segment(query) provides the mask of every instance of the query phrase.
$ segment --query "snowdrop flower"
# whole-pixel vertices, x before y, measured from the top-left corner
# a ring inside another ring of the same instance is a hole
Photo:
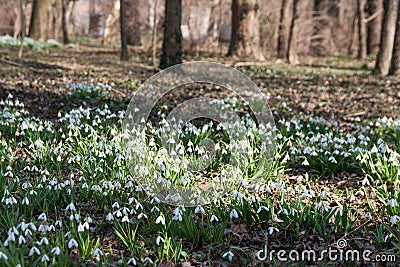
[[[230,217],[231,219],[234,218],[238,218],[239,217],[237,212],[234,208],[230,213]]]
[[[103,255],[103,251],[102,253],[101,249],[97,248],[98,249],[94,250],[93,254],[96,255],[104,256]]]
[[[228,258],[229,261],[232,261],[234,254],[230,251],[227,252],[222,255],[223,258]]]
[[[131,264],[136,266],[137,263],[135,259],[134,258],[130,258],[127,262],[127,264]]]
[[[205,212],[204,208],[202,206],[198,206],[196,207],[194,213],[195,211],[195,214],[199,213],[199,212],[204,214]]]
[[[309,166],[309,163],[306,157],[305,159],[302,163],[302,165],[307,166]]]
[[[165,220],[163,216],[161,215],[156,219],[155,223],[157,224],[162,223],[160,224],[165,225]]]
[[[4,259],[6,262],[8,259],[8,258],[6,254],[1,251],[0,252],[0,259]]]
[[[66,211],[71,210],[71,211],[75,211],[76,209],[75,205],[72,203],[71,203],[66,207]]]
[[[280,230],[275,227],[268,227],[268,231],[269,235],[271,235],[275,232],[280,232],[278,231]]]
[[[46,262],[50,261],[49,257],[45,254],[42,256],[41,262]]]
[[[257,209],[257,213],[260,213],[262,210],[269,211],[269,208],[264,206],[260,206],[258,210]]]
[[[40,250],[34,246],[30,249],[29,254],[29,256],[32,256],[34,254],[40,255]]]
[[[70,249],[74,247],[78,247],[78,244],[76,240],[72,238],[68,243],[68,248]]]
[[[122,222],[129,222],[129,219],[127,215],[126,215],[122,218]]]
[[[46,245],[50,244],[49,243],[48,239],[45,237],[44,237],[39,241],[37,243],[38,245],[42,245],[44,243]]]
[[[47,217],[45,213],[43,213],[39,215],[38,220],[40,220],[47,221]]]
[[[52,254],[56,256],[60,254],[61,251],[59,247],[54,247],[51,251]]]
[[[84,232],[85,231],[85,227],[81,224],[79,224],[78,229],[77,231],[80,232]]]
[[[157,236],[156,241],[156,243],[159,247],[160,242],[163,242],[164,244],[165,240],[165,239],[160,236]]]
[[[119,202],[115,202],[112,206],[112,208],[114,208],[118,209],[120,207],[118,203]]]
[[[23,235],[20,235],[18,239],[18,244],[21,245],[26,243],[26,240]]]
[[[211,224],[213,221],[219,222],[218,221],[220,220],[214,215],[212,215],[210,219]]]
[[[398,206],[398,202],[394,199],[390,199],[387,203],[387,206],[393,207],[397,207]]]
[[[390,222],[390,223],[394,225],[395,223],[396,225],[399,220],[400,222],[400,216],[396,215],[392,216],[391,215]]]
[[[29,205],[29,203],[30,203],[28,198],[26,197],[22,200],[22,204]]]
[[[146,257],[143,261],[143,265],[146,265],[148,263],[151,265],[153,265],[153,261],[148,257]]]

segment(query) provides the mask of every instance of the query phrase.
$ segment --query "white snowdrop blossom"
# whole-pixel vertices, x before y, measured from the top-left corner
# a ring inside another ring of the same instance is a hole
[[[234,256],[234,254],[230,251],[227,252],[222,255],[223,258],[228,258],[229,261],[233,261],[232,260]]]

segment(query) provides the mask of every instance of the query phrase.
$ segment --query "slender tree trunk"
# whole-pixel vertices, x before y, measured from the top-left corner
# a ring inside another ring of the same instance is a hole
[[[107,16],[105,23],[103,39],[103,44],[105,45],[109,43],[113,35],[116,34],[116,33],[113,26],[117,23],[120,18],[120,8],[121,10],[120,4],[120,0],[114,0],[113,3],[113,9],[111,13]]]
[[[123,61],[127,61],[128,59],[127,39],[126,33],[125,22],[125,1],[127,0],[120,0],[120,25],[121,43],[121,60]]]
[[[213,0],[211,7],[210,14],[210,16],[207,31],[206,44],[209,45],[213,43],[214,39],[214,31],[216,23],[215,19],[216,17],[216,11],[219,4],[219,0]]]
[[[157,19],[158,21],[157,14],[158,0],[154,0],[154,10],[153,23],[152,42],[152,61],[154,66],[158,65],[156,63],[157,44]]]
[[[290,64],[297,64],[299,63],[297,54],[296,43],[296,34],[295,30],[296,22],[298,16],[297,12],[297,8],[299,1],[300,0],[294,0],[293,2],[291,18],[291,22],[289,30],[288,47],[287,55],[287,59]]]
[[[232,31],[229,49],[228,56],[236,56],[246,58],[253,58],[257,60],[264,60],[264,57],[261,50],[260,43],[260,34],[258,12],[258,2],[254,0],[232,0]]]
[[[388,75],[392,57],[395,36],[397,20],[398,9],[399,5],[399,0],[385,0],[384,5],[384,14],[379,52],[377,56],[376,64],[374,74]]]
[[[63,39],[63,43],[65,44],[69,44],[69,40],[67,27],[66,14],[66,1],[68,0],[61,0],[62,8],[62,25]]]
[[[393,75],[397,75],[400,74],[400,12],[398,12],[397,17],[397,23],[395,37],[393,52],[393,55],[391,61],[391,67],[389,73],[389,74]]]
[[[358,58],[361,59],[365,59],[367,56],[367,35],[365,19],[365,0],[357,0],[357,4],[358,22],[358,31],[359,41]]]
[[[128,45],[139,46],[141,43],[140,20],[139,5],[139,1],[141,0],[125,0],[125,23],[126,27],[127,41]]]
[[[160,62],[160,68],[163,69],[173,65],[178,64],[182,62],[182,35],[181,28],[182,4],[181,0],[166,0],[165,8],[164,31],[163,41],[162,48],[162,54]]]
[[[286,23],[288,18],[287,13],[289,5],[289,0],[282,0],[282,3],[280,11],[279,31],[278,38],[277,50],[278,55],[277,55],[279,59],[283,59],[286,58],[288,47],[288,34],[287,23]]]
[[[46,34],[48,26],[48,7],[51,3],[51,1],[49,0],[34,0],[33,2],[31,19],[30,23],[29,32],[29,36],[34,39],[41,39],[43,40],[47,38]]]
[[[353,44],[355,43],[356,35],[357,32],[358,18],[356,14],[353,18],[352,24],[351,26],[351,30],[347,52],[348,55],[351,56],[353,51]]]
[[[367,0],[367,12],[368,16],[373,18],[367,24],[367,52],[368,54],[377,53],[379,49],[380,37],[381,29],[382,25],[383,11],[383,0]]]
[[[100,16],[96,11],[96,0],[89,0],[89,36],[94,37],[98,36],[99,24],[100,20]]]
[[[23,56],[24,41],[26,24],[25,18],[24,5],[23,0],[19,0],[19,8],[21,19],[21,36],[20,45],[18,51],[18,58],[22,58]]]

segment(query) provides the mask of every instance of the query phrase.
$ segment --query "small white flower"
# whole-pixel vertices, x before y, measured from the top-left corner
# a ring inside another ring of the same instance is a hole
[[[234,254],[230,251],[227,252],[222,255],[223,258],[228,258],[229,261],[232,261]]]
[[[366,212],[364,215],[364,218],[370,220],[372,219],[372,214],[371,216],[370,212]]]
[[[398,206],[398,202],[394,199],[390,199],[387,203],[387,206],[393,207],[397,207]]]
[[[230,213],[230,217],[231,219],[234,218],[238,218],[239,217],[237,212],[234,208]]]
[[[194,211],[196,214],[199,213],[199,212],[204,214],[205,212],[203,207],[202,206],[198,206],[194,209],[196,210]]]
[[[81,224],[79,224],[78,229],[77,231],[80,232],[84,232],[85,231],[85,227]]]
[[[71,211],[75,211],[76,209],[75,205],[72,203],[71,203],[66,207],[66,211],[71,210]]]
[[[60,254],[61,251],[59,247],[54,247],[51,251],[52,254],[56,256]]]
[[[44,254],[42,257],[41,262],[46,262],[50,261],[49,256],[48,258],[47,254]]]
[[[107,217],[106,215],[106,220],[108,221],[112,221],[114,219],[114,215],[113,217],[112,213],[108,213]]]
[[[309,163],[306,157],[305,159],[302,164],[302,165],[307,166],[309,166]]]
[[[396,225],[399,220],[400,222],[400,216],[396,215],[392,216],[391,215],[390,222],[390,223],[394,225],[395,223]]]
[[[98,249],[94,250],[93,254],[96,255],[104,256],[103,255],[103,251],[102,253],[101,249],[97,248]]]
[[[0,259],[4,259],[6,262],[8,259],[7,255],[5,255],[1,250],[0,252]]]
[[[40,250],[34,246],[30,249],[29,254],[29,256],[32,256],[34,254],[40,255]]]
[[[269,208],[264,206],[260,206],[258,210],[257,209],[257,213],[260,213],[262,210],[269,211]]]
[[[160,236],[157,236],[156,241],[156,243],[159,247],[160,242],[163,242],[164,244],[165,240],[165,239]]]
[[[38,220],[40,220],[47,221],[47,217],[45,213],[43,213],[39,215]]]
[[[211,224],[213,221],[219,222],[218,221],[220,220],[216,217],[218,216],[212,215],[210,219]]]
[[[126,215],[122,218],[122,222],[129,222],[129,219],[127,215]]]
[[[163,216],[161,214],[156,220],[155,224],[156,223],[157,224],[162,223],[160,224],[165,225],[165,220]]]
[[[78,247],[78,244],[76,240],[72,238],[68,243],[68,248],[70,249],[74,247]]]
[[[127,262],[127,264],[131,264],[136,266],[137,263],[135,259],[134,258],[130,258]]]
[[[268,227],[268,231],[269,235],[271,235],[275,232],[280,232],[278,231],[280,230],[275,227]]]

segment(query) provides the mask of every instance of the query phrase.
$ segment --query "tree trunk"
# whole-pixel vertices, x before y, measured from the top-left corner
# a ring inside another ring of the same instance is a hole
[[[120,0],[114,0],[113,4],[113,8],[112,12],[108,15],[106,20],[105,23],[103,39],[103,44],[105,45],[109,43],[112,37],[113,36],[118,33],[116,32],[114,26],[117,23],[120,16],[120,8],[121,10],[120,4]]]
[[[127,39],[127,43],[130,45],[137,46],[141,45],[140,19],[139,6],[139,0],[125,0],[125,16],[126,20],[125,20]]]
[[[126,61],[128,60],[127,40],[127,38],[125,24],[125,1],[127,0],[120,0],[120,24],[121,42],[121,60]]]
[[[152,41],[152,61],[154,66],[156,66],[156,61],[157,43],[157,14],[158,0],[154,0],[154,11],[153,24]]]
[[[384,75],[388,75],[392,57],[394,43],[397,20],[398,9],[399,5],[399,0],[385,0],[384,5],[384,14],[379,52],[377,56],[376,64],[374,73]]]
[[[313,30],[311,42],[311,51],[319,56],[324,55],[331,53],[330,38],[331,40],[331,29],[329,21],[333,18],[328,14],[329,10],[329,5],[328,1],[324,0],[314,0],[313,7]]]
[[[69,44],[69,40],[67,27],[66,14],[66,1],[68,0],[61,0],[62,8],[62,25],[63,39],[63,43],[65,44]]]
[[[206,43],[207,45],[211,45],[213,43],[214,39],[214,33],[216,22],[215,18],[217,17],[216,11],[219,4],[219,0],[213,0],[211,7],[210,14],[210,16],[207,31]]]
[[[367,35],[365,19],[365,10],[364,12],[365,6],[365,0],[357,0],[357,4],[358,24],[358,31],[359,41],[358,58],[361,59],[365,59],[367,56]]]
[[[18,51],[18,58],[22,58],[23,56],[23,52],[24,42],[26,23],[25,18],[24,5],[23,0],[19,0],[19,8],[21,23],[21,36],[20,45]]]
[[[99,28],[100,16],[96,11],[96,0],[89,0],[89,36],[92,37],[97,37]]]
[[[48,0],[34,0],[33,2],[31,19],[30,23],[29,32],[29,36],[34,39],[38,40],[39,39],[43,40],[46,39],[46,35],[48,26],[48,8],[52,1]]]
[[[260,34],[258,12],[258,5],[257,0],[232,0],[232,31],[229,49],[228,56],[236,56],[246,58],[252,58],[258,60],[265,60],[261,50],[260,45]]]
[[[367,13],[369,17],[370,17],[374,16],[372,20],[370,20],[367,24],[367,52],[368,54],[377,53],[379,49],[380,37],[381,29],[382,25],[383,11],[383,0],[367,0]]]
[[[288,15],[289,1],[287,0],[282,0],[282,6],[281,4],[280,14],[279,31],[277,48],[278,52],[278,58],[281,59],[287,58],[286,57],[288,49],[288,29],[287,25]]]
[[[166,0],[165,10],[164,31],[163,41],[162,48],[162,54],[160,62],[160,68],[163,69],[173,65],[178,64],[182,62],[182,41],[181,22],[182,8],[182,4],[181,0]]]
[[[397,15],[397,24],[395,36],[394,46],[393,50],[393,54],[391,62],[391,66],[389,74],[393,75],[397,75],[400,74],[400,11]]]
[[[293,2],[291,18],[291,22],[289,30],[288,44],[287,59],[290,64],[297,64],[299,63],[297,54],[296,43],[296,34],[295,30],[296,22],[298,16],[297,12],[297,8],[299,1],[300,0],[294,0]]]

